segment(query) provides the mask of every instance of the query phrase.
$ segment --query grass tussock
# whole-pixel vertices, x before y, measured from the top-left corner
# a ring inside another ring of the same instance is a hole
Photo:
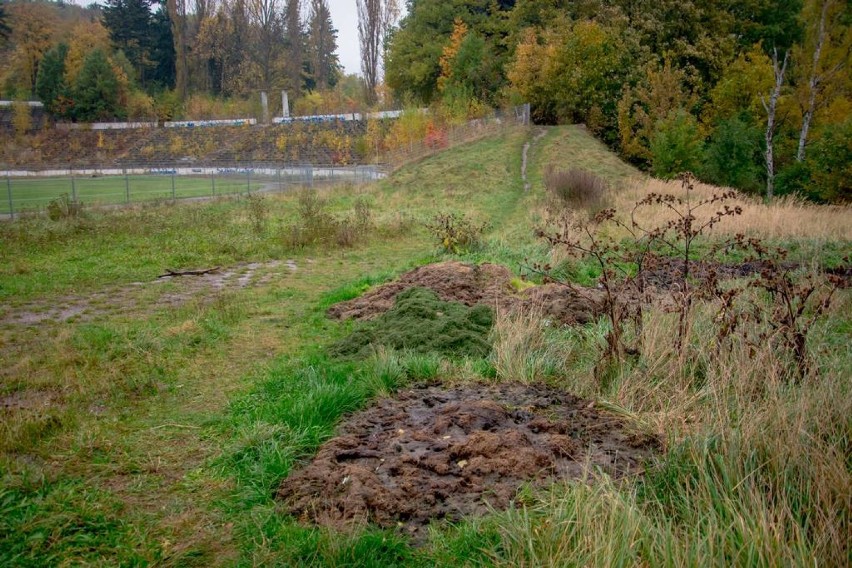
[[[606,207],[610,189],[606,180],[593,172],[579,168],[571,168],[566,170],[558,169],[551,164],[544,169],[543,176],[543,182],[546,190],[561,200],[564,205],[579,209],[583,209],[593,213]]]
[[[561,341],[552,332],[551,323],[542,314],[540,309],[532,308],[511,313],[501,312],[497,314],[491,336],[493,347],[491,358],[498,379],[518,381],[528,383],[551,379],[563,375],[573,361],[573,344]]]

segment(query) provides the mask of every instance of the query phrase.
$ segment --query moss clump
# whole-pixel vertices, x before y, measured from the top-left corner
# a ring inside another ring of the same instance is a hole
[[[493,313],[490,307],[482,305],[468,307],[460,303],[443,301],[431,290],[424,288],[410,288],[398,294],[393,307],[376,319],[363,323],[351,334],[331,347],[332,354],[343,357],[363,357],[369,355],[374,346],[382,345],[396,349],[406,349],[421,353],[435,352],[448,355],[478,357],[486,356],[491,348],[487,336],[493,324]]]

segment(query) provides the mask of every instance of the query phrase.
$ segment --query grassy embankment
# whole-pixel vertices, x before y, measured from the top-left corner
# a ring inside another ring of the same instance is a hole
[[[671,355],[672,314],[650,313],[641,360],[621,366],[602,383],[593,372],[605,323],[569,330],[551,330],[532,317],[497,322],[494,353],[485,360],[447,360],[434,356],[383,352],[363,363],[339,362],[322,351],[352,327],[325,319],[324,309],[408,268],[441,258],[434,239],[421,226],[437,209],[465,212],[492,224],[482,247],[462,258],[505,263],[513,270],[551,255],[531,234],[549,202],[540,184],[544,165],[581,165],[613,181],[616,207],[629,202],[646,182],[578,128],[554,128],[530,150],[532,192],[524,194],[519,171],[524,132],[482,141],[410,165],[375,187],[327,191],[329,209],[342,217],[359,201],[372,204],[372,230],[352,248],[323,245],[290,251],[284,244],[297,210],[296,195],[267,196],[260,205],[244,199],[101,212],[70,221],[29,220],[0,227],[0,294],[4,307],[0,349],[3,402],[0,450],[0,563],[22,565],[93,564],[235,565],[516,565],[605,564],[738,565],[842,564],[849,554],[851,412],[848,297],[844,295],[810,338],[820,371],[819,378],[796,384],[786,379],[784,361],[768,348],[752,356],[743,349],[717,357],[705,341],[710,309],[696,309],[687,361]],[[545,492],[523,491],[515,509],[451,526],[436,526],[427,545],[417,550],[390,532],[369,529],[344,536],[300,525],[280,512],[272,498],[277,483],[328,436],[342,415],[412,380],[434,377],[449,381],[481,380],[547,380],[599,402],[664,435],[668,451],[643,479],[621,484],[560,484]],[[848,210],[810,207],[790,202],[769,206],[747,201],[744,226],[787,246],[800,258],[834,263],[849,250]],[[166,269],[287,260],[293,264],[263,264],[256,270],[254,285],[198,292],[187,301],[172,301],[185,282],[132,286],[133,282],[151,282]],[[9,319],[24,310],[36,314],[104,292],[71,320],[22,327]]]

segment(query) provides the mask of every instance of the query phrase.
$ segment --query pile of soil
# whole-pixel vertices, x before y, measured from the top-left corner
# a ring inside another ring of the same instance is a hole
[[[433,290],[415,287],[403,291],[396,296],[394,305],[390,310],[367,322],[363,322],[349,336],[333,345],[330,350],[332,354],[344,357],[362,357],[371,354],[375,346],[382,345],[400,350],[404,349],[422,353],[434,352],[448,355],[478,357],[485,357],[492,349],[487,337],[493,324],[493,313],[490,307],[480,304],[469,307],[458,302],[447,302],[440,300]]]
[[[482,515],[492,509],[504,509],[511,503],[520,487],[528,482],[538,487],[557,480],[582,479],[599,469],[615,478],[641,473],[643,462],[661,448],[657,438],[633,431],[617,416],[595,409],[590,402],[548,386],[505,383],[493,385],[475,385],[446,389],[435,386],[409,389],[352,416],[341,426],[338,436],[324,444],[311,462],[283,481],[277,494],[289,512],[303,520],[338,528],[367,520],[384,527],[396,527],[418,540],[423,538],[429,521],[441,519],[457,520],[467,515]]]
[[[467,305],[484,304],[498,311],[510,312],[515,310],[532,308],[540,311],[542,316],[558,324],[569,325],[582,324],[596,319],[602,309],[602,292],[592,288],[578,288],[579,293],[566,286],[558,284],[546,284],[518,292],[511,285],[513,275],[506,267],[488,263],[478,265],[450,261],[423,266],[403,274],[398,280],[382,285],[358,298],[333,305],[327,312],[330,317],[337,319],[371,319],[391,309],[398,294],[404,290],[414,287],[428,288],[436,293],[442,301],[457,302]]]

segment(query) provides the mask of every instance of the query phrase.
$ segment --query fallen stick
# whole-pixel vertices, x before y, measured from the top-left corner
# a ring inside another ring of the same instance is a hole
[[[219,270],[220,266],[217,266],[212,268],[196,270],[176,271],[170,269],[166,269],[166,274],[159,275],[158,278],[172,277],[176,276],[193,275],[202,275],[210,273]]]

